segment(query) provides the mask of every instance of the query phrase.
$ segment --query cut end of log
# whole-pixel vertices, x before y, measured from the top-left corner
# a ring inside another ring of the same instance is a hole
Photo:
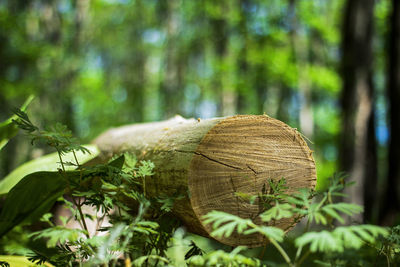
[[[297,130],[290,127],[282,122],[267,116],[248,116],[242,115],[223,119],[207,132],[197,148],[190,163],[188,185],[191,195],[191,202],[194,212],[201,222],[204,215],[213,210],[221,211],[236,215],[242,218],[250,218],[261,224],[258,215],[263,211],[258,203],[250,204],[248,200],[240,199],[239,194],[257,195],[261,193],[263,187],[268,185],[268,179],[278,180],[284,178],[289,189],[289,193],[301,188],[314,188],[316,183],[316,176],[315,163],[312,157],[312,152]],[[220,242],[233,246],[242,245],[253,247],[264,245],[266,240],[260,235],[242,235],[234,234],[229,237],[215,238]],[[277,222],[276,226],[286,231],[292,224],[291,218]],[[213,231],[211,224],[201,224],[209,234]]]

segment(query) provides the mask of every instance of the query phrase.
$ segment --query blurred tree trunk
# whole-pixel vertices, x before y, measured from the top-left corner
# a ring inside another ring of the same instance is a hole
[[[212,30],[212,40],[214,43],[214,49],[216,57],[216,61],[213,80],[212,84],[213,90],[217,94],[218,116],[225,115],[224,98],[225,89],[224,87],[223,76],[226,75],[226,69],[224,65],[225,59],[228,53],[228,24],[226,20],[221,16],[219,17],[214,17],[210,18],[210,23]],[[222,5],[223,3],[219,3]]]
[[[373,19],[374,0],[347,0],[344,17],[342,33],[342,50],[341,73],[343,81],[343,86],[341,98],[342,118],[342,122],[340,152],[340,169],[346,172],[350,175],[350,180],[357,183],[353,186],[348,188],[349,202],[365,205],[365,220],[369,220],[370,212],[373,201],[373,197],[376,196],[377,177],[376,168],[376,155],[374,131],[374,119],[372,73],[372,41]],[[361,216],[354,218],[357,220],[362,220]]]
[[[249,90],[248,86],[249,64],[247,61],[248,41],[248,34],[247,23],[248,13],[245,9],[249,4],[249,0],[240,0],[239,3],[239,9],[240,19],[238,25],[238,30],[241,37],[241,46],[239,54],[237,60],[237,79],[238,81],[236,85],[236,109],[239,114],[245,114],[248,109],[247,96]]]
[[[291,90],[287,85],[283,84],[281,84],[279,88],[278,97],[278,105],[276,114],[277,118],[278,119],[284,122],[288,122],[290,117],[289,112],[290,98],[292,94]]]
[[[181,100],[183,97],[184,76],[183,71],[184,71],[182,59],[183,57],[184,51],[180,51],[180,45],[178,35],[179,26],[177,9],[180,2],[173,0],[169,0],[164,3],[165,7],[165,20],[167,36],[167,42],[165,50],[163,69],[165,70],[164,75],[161,79],[160,90],[160,95],[162,104],[161,106],[164,113],[164,117],[170,117],[182,112],[181,104]]]
[[[300,97],[300,113],[299,115],[300,129],[307,137],[312,138],[314,126],[314,122],[313,117],[311,103],[312,103],[311,94],[311,86],[309,81],[308,72],[309,58],[308,60],[309,43],[308,36],[301,38],[297,33],[299,26],[296,9],[296,0],[289,0],[289,20],[291,25],[290,36],[292,51],[293,59],[296,64],[298,72],[298,79],[297,83],[299,91]]]
[[[388,78],[387,91],[389,106],[390,137],[389,144],[389,161],[387,181],[384,191],[384,198],[380,212],[380,222],[387,224],[392,224],[400,212],[400,194],[400,139],[400,107],[398,102],[400,98],[400,2],[397,0],[392,0],[392,13],[389,17],[390,23],[389,39],[388,62]]]
[[[59,121],[66,125],[70,130],[75,131],[75,123],[73,102],[74,94],[70,89],[75,80],[79,74],[79,70],[82,53],[82,43],[84,39],[84,29],[88,14],[90,4],[90,0],[78,0],[73,3],[73,8],[74,20],[69,29],[71,32],[69,36],[65,33],[63,18],[61,12],[58,7],[56,2],[50,2],[43,5],[42,9],[47,11],[43,12],[42,19],[43,23],[44,39],[55,48],[65,50],[66,56],[62,58],[57,58],[51,63],[54,69],[54,73],[51,79],[45,80],[42,86],[42,93],[40,96],[41,106],[45,106],[48,108],[42,108],[43,113],[39,115],[51,122]],[[49,115],[48,110],[55,111]],[[65,48],[65,43],[64,39],[68,40]]]
[[[130,53],[125,64],[125,72],[129,74],[123,76],[125,80],[126,88],[128,95],[128,100],[131,105],[132,111],[132,119],[136,122],[142,122],[144,118],[144,107],[145,97],[144,95],[146,79],[146,66],[147,56],[143,42],[142,34],[144,29],[146,29],[145,20],[143,12],[144,9],[142,0],[135,1],[132,17],[133,17],[133,21],[130,31],[129,39],[132,46]]]

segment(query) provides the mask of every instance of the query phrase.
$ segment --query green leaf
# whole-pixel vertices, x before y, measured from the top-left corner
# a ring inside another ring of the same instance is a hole
[[[213,236],[220,237],[224,236],[229,237],[236,228],[239,234],[250,227],[249,226],[253,222],[249,219],[243,219],[237,216],[227,213],[219,211],[214,210],[203,216],[204,222],[206,224],[213,223],[213,229],[216,229],[210,234]]]
[[[48,228],[41,231],[35,232],[29,235],[29,236],[34,238],[34,240],[38,239],[43,238],[47,239],[47,247],[55,247],[59,243],[63,244],[67,242],[67,241],[72,243],[77,241],[79,238],[84,236],[85,235],[85,231],[80,229],[70,229],[63,226],[57,226],[49,228]]]
[[[167,264],[169,263],[168,259],[165,258],[157,255],[150,255],[146,256],[142,256],[138,258],[134,261],[133,261],[132,265],[135,266],[144,266],[144,263],[148,261],[148,262],[157,261],[161,261]]]
[[[153,162],[149,161],[140,161],[140,165],[141,164],[138,169],[138,176],[140,177],[144,177],[153,175],[154,173],[152,172],[155,166]]]
[[[279,220],[283,218],[290,218],[294,215],[292,211],[292,205],[288,204],[289,203],[279,204],[279,202],[276,202],[275,206],[267,210],[260,215],[262,221],[267,222],[271,221],[272,220]]]
[[[114,167],[118,169],[122,169],[123,166],[125,161],[125,155],[123,154],[121,155],[116,158],[111,160],[108,164],[110,166]]]
[[[321,210],[333,218],[337,219],[339,222],[344,223],[344,221],[342,217],[337,212],[341,212],[351,216],[357,213],[359,213],[363,211],[362,207],[355,204],[345,203],[331,203],[333,204],[328,204],[322,207]]]
[[[4,255],[0,255],[0,261],[4,261],[9,263],[11,267],[30,267],[35,266],[33,267],[45,266],[49,267],[54,266],[46,262],[45,264],[41,265],[37,265],[28,260],[28,258],[24,256],[18,256]]]
[[[59,162],[59,158],[58,153],[53,153],[46,155],[28,162],[20,166],[14,170],[2,180],[0,182],[0,196],[8,193],[12,187],[16,185],[22,178],[31,173],[42,171],[54,171],[61,167]],[[100,152],[95,145],[84,145],[91,153],[84,153],[80,151],[75,152],[77,158],[80,164],[83,164],[96,157]],[[72,152],[63,155],[63,161],[68,162],[75,162],[74,156]],[[77,167],[73,165],[65,165],[65,170],[72,170]]]
[[[313,252],[319,251],[324,252],[332,251],[343,252],[344,249],[342,241],[343,240],[337,239],[333,234],[325,230],[320,232],[310,232],[306,233],[299,237],[295,241],[295,245],[298,247],[303,247],[310,244],[310,250]]]
[[[284,237],[284,231],[281,229],[276,227],[268,226],[257,226],[256,228],[250,229],[245,231],[244,234],[252,234],[257,232],[260,233],[265,236],[269,239],[273,239],[279,242],[282,242]]]
[[[17,119],[17,115],[13,115],[8,119],[0,123],[0,151],[8,142],[8,141],[18,133],[18,127],[13,122],[13,120]],[[34,96],[32,95],[28,97],[28,98],[22,106],[20,109],[24,111],[34,98]]]
[[[373,225],[353,225],[355,226],[338,227],[331,232],[326,231],[316,232],[308,232],[299,237],[295,241],[295,245],[298,247],[309,245],[312,252],[342,252],[346,249],[358,249],[368,242],[372,244],[376,242],[379,236],[387,237],[389,233],[387,229],[385,228]]]
[[[324,206],[323,210],[326,211],[326,209],[335,209],[350,216],[357,214],[363,211],[363,208],[360,206],[355,204],[347,203],[332,203],[334,204],[329,204],[325,206]]]
[[[12,188],[8,194],[0,215],[0,237],[4,234],[20,223],[26,220],[34,220],[39,218],[51,208],[58,197],[62,195],[66,184],[65,179],[57,172],[38,172],[27,175],[17,185]]]
[[[190,266],[261,266],[259,259],[252,258],[239,254],[243,250],[247,247],[239,246],[229,253],[221,250],[214,251],[203,256],[204,257],[195,256],[189,259]]]

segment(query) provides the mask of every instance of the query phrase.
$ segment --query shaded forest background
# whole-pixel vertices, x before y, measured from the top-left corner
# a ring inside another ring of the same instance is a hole
[[[12,114],[11,109],[22,104],[30,94],[37,96],[29,108],[29,113],[37,124],[46,127],[57,122],[65,124],[84,142],[89,142],[107,128],[130,123],[160,120],[179,114],[185,117],[205,118],[238,114],[266,114],[279,119],[298,129],[312,141],[320,188],[326,184],[326,179],[336,172],[345,171],[358,184],[349,191],[351,201],[365,206],[364,217],[358,219],[373,223],[392,224],[399,222],[400,197],[400,106],[400,3],[395,0],[292,0],[282,1],[240,0],[236,1],[224,0],[183,1],[177,0],[0,0],[0,120],[4,120]],[[32,148],[27,140],[21,135],[11,141],[0,153],[0,177],[4,177],[19,164],[48,152],[44,149]]]

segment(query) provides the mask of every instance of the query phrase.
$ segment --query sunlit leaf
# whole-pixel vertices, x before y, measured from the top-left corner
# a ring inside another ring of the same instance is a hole
[[[20,256],[4,255],[0,255],[0,261],[4,261],[9,263],[11,267],[35,267],[44,266],[51,267],[54,266],[47,262],[42,265],[37,265],[28,260],[28,258],[24,256]]]
[[[31,173],[42,171],[55,171],[59,168],[61,168],[59,161],[59,157],[57,153],[52,153],[33,160],[21,165],[0,181],[0,195],[8,193],[12,187],[16,185],[22,178]],[[80,151],[75,152],[75,153],[80,164],[83,164],[96,157],[100,153],[97,147],[93,145],[84,145],[91,153],[84,153]],[[63,155],[63,162],[75,162],[74,156],[72,152]],[[76,166],[72,165],[66,165],[65,168],[67,170],[71,170],[76,169]]]
[[[18,127],[12,121],[18,117],[15,114],[8,119],[0,123],[0,151],[8,142],[8,141],[18,133]],[[34,96],[32,95],[28,97],[28,98],[23,105],[22,104],[21,110],[25,110],[34,98]]]

